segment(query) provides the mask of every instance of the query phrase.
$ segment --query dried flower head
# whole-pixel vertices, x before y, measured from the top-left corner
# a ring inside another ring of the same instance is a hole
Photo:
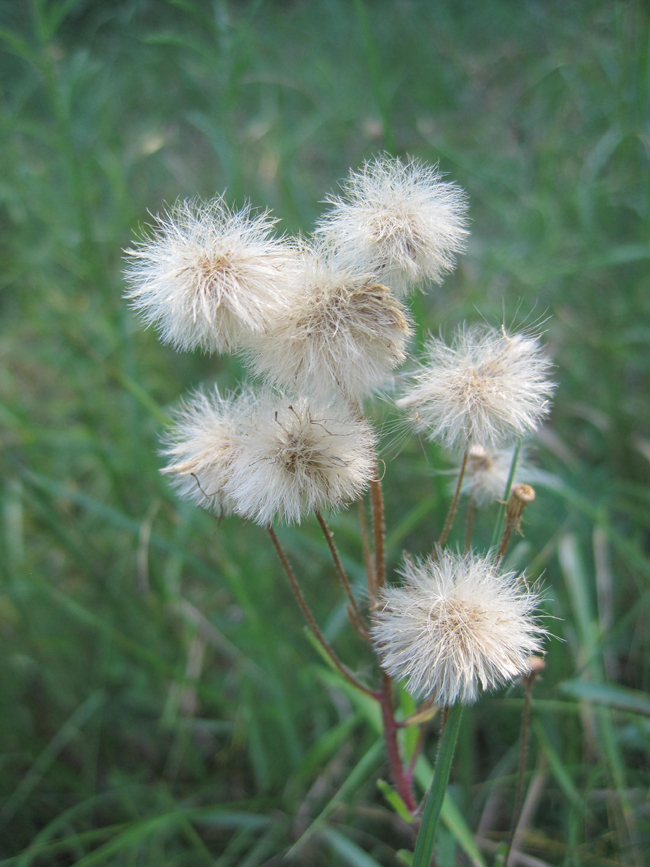
[[[165,446],[162,454],[170,458],[169,464],[162,470],[163,474],[169,475],[181,496],[202,507],[224,516],[231,513],[236,509],[227,489],[234,460],[240,448],[239,436],[243,421],[247,419],[254,399],[251,393],[246,392],[236,397],[223,398],[216,389],[208,394],[200,390],[182,403],[175,415],[173,426],[167,434]]]
[[[384,669],[394,678],[407,680],[406,687],[412,695],[433,696],[438,703],[449,705],[457,701],[470,703],[476,700],[479,691],[510,682],[527,671],[530,655],[540,651],[545,632],[533,615],[540,596],[514,573],[499,574],[493,560],[470,553],[462,555],[443,550],[437,558],[419,562],[406,559],[401,571],[405,579],[404,587],[384,589],[381,601],[384,605],[377,615],[373,630],[373,639]]]
[[[428,361],[415,376],[415,386],[396,403],[402,408],[415,407],[414,421],[419,429],[428,431],[428,436],[448,448],[465,449],[477,444],[487,449],[507,445],[527,432],[534,430],[548,414],[554,385],[549,377],[551,362],[544,353],[537,337],[525,333],[510,335],[505,331],[482,326],[460,327],[450,347],[441,339],[431,338],[427,346]]]
[[[467,206],[465,192],[455,184],[444,182],[438,168],[413,160],[405,164],[395,157],[383,156],[366,163],[360,172],[352,172],[343,188],[344,196],[327,199],[333,207],[322,218],[316,230],[317,236],[346,264],[356,265],[374,274],[379,281],[389,286],[398,294],[404,294],[410,286],[429,282],[440,283],[446,273],[452,270],[455,264],[455,255],[463,250],[467,234],[465,214]]]
[[[226,487],[238,513],[264,526],[276,518],[289,522],[297,521],[316,509],[338,508],[361,495],[376,471],[375,438],[373,431],[365,421],[354,418],[348,408],[342,405],[323,407],[304,397],[293,400],[267,392],[258,399],[241,431],[237,453],[230,469],[230,477]]]
[[[271,322],[265,332],[249,342],[246,352],[254,373],[265,375],[271,383],[302,393],[307,393],[325,401],[340,395],[351,401],[360,400],[385,379],[388,373],[405,359],[404,347],[410,331],[406,310],[387,288],[375,282],[367,275],[337,267],[331,260],[310,248],[304,248],[298,280],[293,286],[290,308]]]
[[[505,449],[487,450],[480,445],[471,445],[468,452],[468,459],[462,487],[462,493],[470,495],[478,506],[482,506],[502,499],[504,495],[514,454],[514,447]],[[519,455],[515,471],[514,484],[524,479],[531,479],[536,475],[537,471],[531,468],[528,462],[526,451],[523,447]],[[454,489],[456,483],[454,479]]]
[[[156,325],[161,341],[181,350],[191,350],[199,347],[208,352],[232,351],[246,334],[261,331],[265,326],[270,310],[282,305],[285,272],[293,260],[293,249],[285,240],[272,237],[275,221],[266,213],[253,215],[249,206],[233,213],[220,197],[206,203],[182,201],[158,220],[151,234],[125,253],[131,258],[125,274],[131,286],[126,295],[133,308],[140,312],[146,325]]]

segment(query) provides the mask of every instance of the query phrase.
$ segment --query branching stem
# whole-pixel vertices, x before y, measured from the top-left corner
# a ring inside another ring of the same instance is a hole
[[[392,681],[388,674],[382,671],[382,683],[381,704],[384,734],[388,760],[394,785],[408,810],[413,814],[417,809],[410,782],[404,770],[398,748],[397,737],[398,728],[394,716],[392,693]]]
[[[521,817],[523,802],[523,795],[524,779],[528,755],[528,737],[530,722],[532,689],[536,676],[536,672],[532,670],[526,678],[526,689],[522,716],[520,752],[517,779],[516,799],[511,831],[504,861],[504,867],[508,867],[508,863],[513,845],[517,835],[517,831]]]
[[[282,548],[273,527],[269,524],[267,529],[279,558],[290,583],[292,589],[298,603],[313,633],[325,652],[341,675],[353,686],[362,692],[379,701],[382,701],[382,693],[373,691],[360,682],[355,677],[340,660],[323,635],[316,621],[298,584],[296,577]]]
[[[468,506],[467,519],[464,550],[466,554],[470,551],[476,512],[476,502],[475,497],[471,494]]]
[[[364,562],[366,571],[369,597],[372,606],[376,597],[376,574],[374,565],[371,554],[368,529],[366,517],[365,502],[363,498],[359,498],[357,502],[363,551]]]
[[[333,538],[333,535],[326,522],[320,510],[316,510],[316,516],[327,542],[339,578],[344,588],[350,604],[348,611],[353,625],[364,638],[369,639],[370,636],[355,598],[348,578],[341,562],[340,557]]]
[[[457,484],[454,496],[448,512],[446,521],[442,532],[437,544],[437,548],[442,548],[447,540],[453,523],[459,501],[462,484],[467,464],[469,451],[467,449],[463,456]]]
[[[384,506],[382,488],[380,479],[378,477],[371,481],[370,486],[372,509],[375,558],[375,573],[376,593],[380,591],[384,586],[386,575],[384,543],[385,539]],[[372,602],[372,608],[376,607],[376,595]]]

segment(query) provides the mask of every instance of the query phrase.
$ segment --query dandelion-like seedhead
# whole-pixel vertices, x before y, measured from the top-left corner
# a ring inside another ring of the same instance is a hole
[[[411,332],[406,310],[385,286],[379,284],[366,274],[338,267],[330,258],[311,248],[305,248],[300,259],[298,278],[291,291],[291,301],[286,311],[274,317],[264,333],[251,340],[246,348],[246,355],[253,371],[266,377],[270,383],[326,401],[336,396],[343,396],[346,400],[359,401],[384,381],[388,373],[405,359],[405,344]]]
[[[442,175],[435,166],[428,166],[416,160],[404,164],[399,159],[383,156],[366,163],[360,172],[352,172],[343,188],[344,196],[327,199],[332,207],[322,218],[316,230],[317,237],[346,265],[363,268],[399,294],[403,294],[412,286],[429,282],[441,283],[444,275],[455,267],[455,255],[463,250],[468,233],[465,214],[467,203],[464,191],[455,184],[441,181]]]
[[[164,448],[161,453],[171,460],[161,472],[170,476],[175,487],[181,496],[197,505],[221,515],[231,514],[236,508],[227,488],[235,458],[241,446],[240,438],[242,425],[249,415],[254,399],[250,392],[225,398],[216,389],[209,393],[198,391],[181,404],[174,417],[174,423],[166,435]]]
[[[357,498],[365,489],[376,472],[375,435],[367,423],[354,417],[345,405],[322,406],[305,397],[294,400],[268,392],[259,397],[240,433],[236,456],[230,468],[230,477],[226,487],[238,513],[262,525],[267,525],[275,519],[299,523],[303,517],[317,509],[338,508]]]
[[[505,684],[527,672],[530,655],[541,651],[545,631],[534,615],[539,598],[538,593],[526,585],[523,577],[513,573],[500,574],[493,559],[469,553],[461,555],[444,550],[435,557],[419,562],[405,559],[401,572],[405,580],[404,587],[384,589],[372,632],[373,640],[383,667],[391,677],[405,681],[409,693],[424,697],[432,696],[438,704],[450,705],[456,702],[471,703],[477,699],[479,691]]]
[[[253,216],[249,205],[234,213],[220,197],[207,203],[182,201],[159,219],[151,234],[126,252],[129,259],[126,275],[131,287],[125,295],[147,325],[156,325],[161,341],[181,350],[192,350],[199,347],[208,352],[233,351],[247,334],[260,332],[266,325],[270,312],[282,306],[284,286],[294,258],[294,249],[286,240],[273,237],[275,221],[266,213]]]
[[[551,362],[544,353],[537,337],[525,333],[510,335],[505,331],[483,326],[460,327],[450,347],[441,339],[432,337],[427,345],[428,362],[416,373],[414,387],[396,403],[401,408],[414,408],[414,421],[418,429],[427,431],[429,438],[450,449],[459,448],[464,450],[475,444],[490,450],[510,444],[520,436],[535,429],[549,413],[554,384],[550,379]]]
[[[514,454],[515,448],[488,450],[479,445],[474,445],[469,448],[466,468],[462,486],[462,493],[470,495],[478,506],[482,506],[503,499]],[[512,484],[524,481],[534,482],[540,474],[538,470],[530,466],[526,449],[521,447]]]

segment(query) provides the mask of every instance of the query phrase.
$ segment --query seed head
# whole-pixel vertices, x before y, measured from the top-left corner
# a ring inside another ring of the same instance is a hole
[[[473,445],[469,447],[468,459],[461,492],[470,495],[479,507],[503,499],[514,454],[514,447],[505,449],[487,450],[479,445]],[[524,479],[534,480],[538,471],[531,468],[528,462],[525,447],[521,448],[518,459],[514,479],[514,484]]]
[[[250,206],[233,213],[220,197],[206,203],[183,201],[159,218],[151,233],[126,253],[130,260],[126,273],[130,286],[125,296],[142,317],[146,325],[156,325],[161,341],[181,350],[192,350],[199,347],[208,352],[232,351],[246,334],[259,332],[265,327],[269,313],[283,303],[283,287],[295,253],[287,241],[271,237],[275,221],[266,213],[252,216]]]
[[[352,172],[343,189],[343,197],[333,197],[327,200],[333,206],[322,218],[315,232],[321,241],[333,251],[343,264],[360,267],[376,275],[376,279],[400,294],[405,294],[411,286],[430,282],[441,283],[444,275],[455,267],[455,255],[463,250],[467,234],[465,214],[467,206],[464,190],[452,183],[443,182],[437,166],[428,166],[416,160],[405,163],[385,155],[366,163],[360,172]]]
[[[304,397],[294,400],[268,392],[258,399],[240,433],[236,455],[230,470],[230,477],[226,487],[238,513],[262,525],[268,524],[275,518],[289,522],[295,522],[316,509],[337,508],[358,497],[368,485],[376,470],[375,435],[365,421],[355,419],[345,405],[321,406]]]
[[[387,288],[365,274],[337,267],[332,260],[309,247],[303,251],[298,279],[293,288],[289,309],[276,316],[264,332],[248,343],[246,353],[253,371],[266,377],[272,384],[301,393],[310,394],[324,401],[339,396],[351,401],[359,401],[384,380],[389,372],[405,359],[404,344],[411,333],[406,310]]]
[[[438,338],[431,338],[427,346],[428,362],[414,375],[415,385],[397,404],[402,408],[413,407],[416,426],[446,447],[465,449],[477,444],[489,449],[510,444],[527,432],[534,430],[548,414],[554,385],[549,376],[551,363],[542,350],[537,337],[526,334],[510,335],[503,329],[475,326],[459,328],[451,347]]]
[[[162,470],[163,474],[169,475],[181,496],[202,507],[223,515],[231,514],[236,508],[227,489],[235,458],[241,447],[240,434],[243,421],[247,418],[254,399],[250,392],[245,392],[237,397],[224,398],[215,390],[209,393],[198,391],[183,403],[175,415],[174,424],[167,434],[162,454],[170,458],[169,464]]]
[[[470,553],[462,555],[443,550],[437,558],[420,562],[405,560],[401,572],[406,581],[403,587],[384,590],[372,634],[383,667],[391,677],[405,680],[408,693],[424,697],[433,696],[438,703],[449,705],[457,701],[468,703],[475,701],[479,692],[511,681],[529,670],[529,656],[541,650],[543,637],[546,633],[533,615],[540,596],[514,573],[499,574],[493,560]]]

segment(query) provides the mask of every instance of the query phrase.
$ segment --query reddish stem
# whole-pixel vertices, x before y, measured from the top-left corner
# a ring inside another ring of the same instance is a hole
[[[385,530],[384,517],[384,506],[381,482],[378,478],[371,481],[370,486],[372,509],[374,546],[375,550],[375,586],[376,592],[380,591],[383,587],[385,582],[386,574],[384,547]],[[377,604],[374,597],[371,602],[371,607],[375,608]]]
[[[443,547],[447,539],[453,523],[457,508],[460,496],[462,484],[468,460],[469,451],[467,449],[463,456],[460,470],[455,492],[454,497],[450,506],[445,524],[439,540],[436,547],[439,549]]]
[[[384,734],[388,760],[394,785],[408,810],[412,813],[416,813],[417,807],[412,791],[410,782],[405,774],[398,748],[397,737],[398,727],[395,720],[392,696],[392,680],[386,673],[382,671],[382,683],[381,704]]]

